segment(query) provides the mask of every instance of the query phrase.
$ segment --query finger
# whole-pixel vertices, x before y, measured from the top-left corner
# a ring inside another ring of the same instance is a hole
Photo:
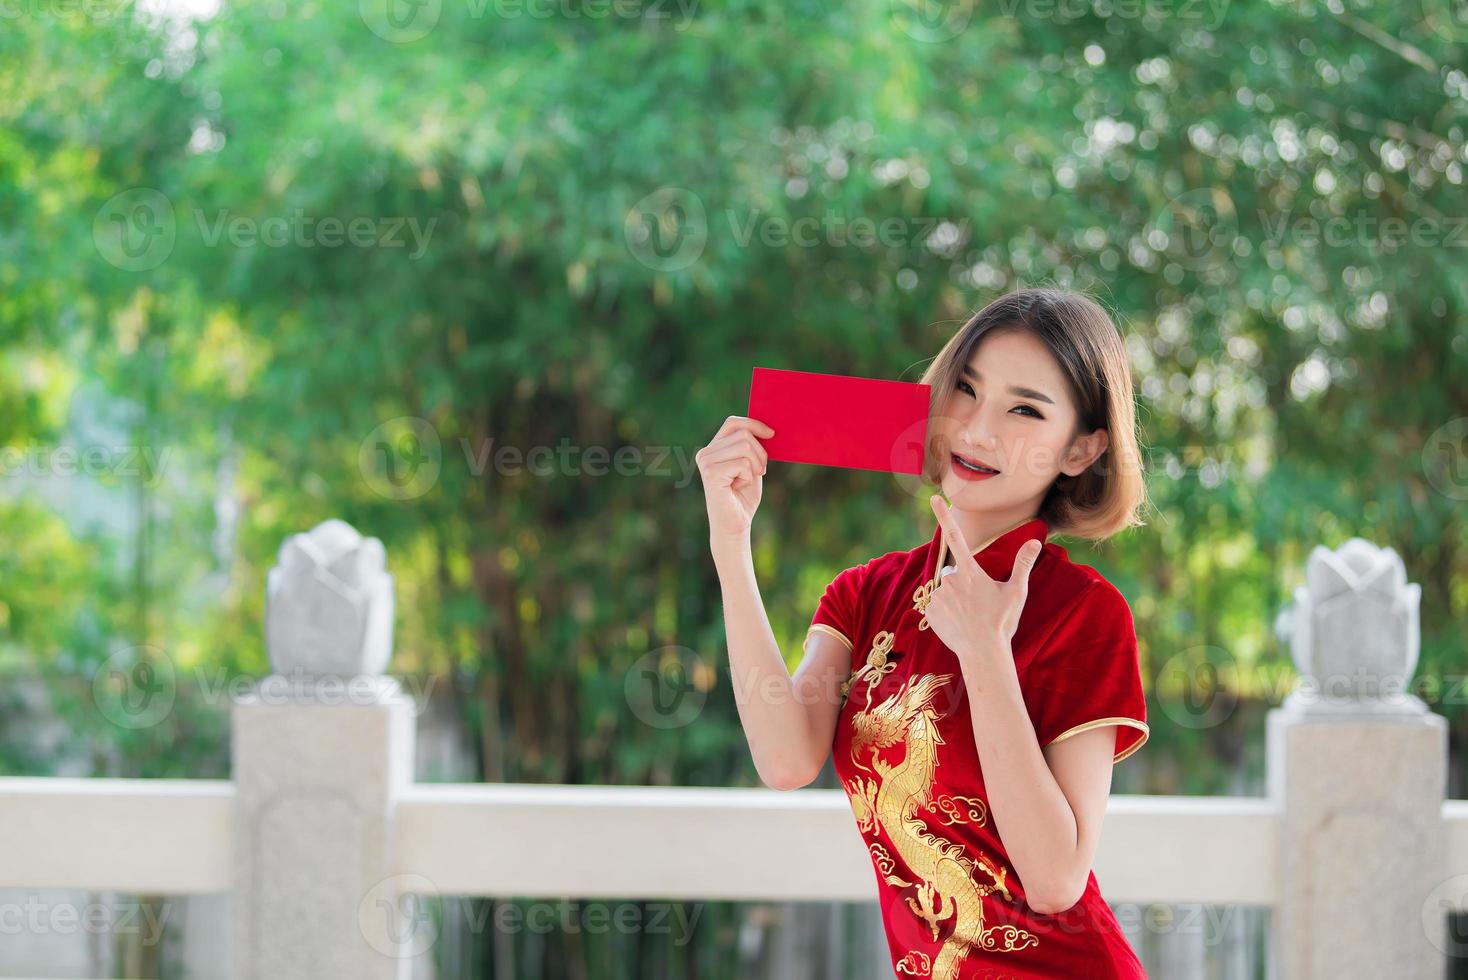
[[[775,430],[765,422],[751,418],[744,419],[748,424],[749,430],[754,433],[760,438],[770,438],[775,434]]]
[[[740,431],[750,431],[760,438],[768,438],[774,435],[774,430],[768,424],[752,418],[740,416],[729,416],[721,427],[718,433],[720,436]]]
[[[961,570],[967,570],[969,565],[977,569],[977,562],[973,557],[961,530],[953,519],[949,508],[939,495],[935,494],[930,497],[930,503],[939,522],[946,542],[955,557],[955,566]]]
[[[696,460],[707,454],[716,453],[732,443],[748,444],[752,455],[759,459],[762,465],[768,463],[768,453],[753,430],[747,425],[734,425],[738,418],[732,417],[719,434],[695,455]],[[742,420],[755,426],[763,425],[752,420]]]
[[[757,476],[748,460],[741,459],[725,464],[725,468],[715,471],[714,485],[719,486],[727,485],[732,489],[737,489],[743,485],[754,484],[757,480]]]
[[[730,460],[716,463],[704,462],[700,463],[699,470],[704,483],[711,486],[726,485],[731,481],[734,470],[738,467],[738,460]]]
[[[766,472],[767,464],[753,457],[747,447],[742,444],[733,444],[709,453],[699,461],[699,465],[707,471],[715,471],[732,464],[749,463],[761,473]]]
[[[756,483],[758,479],[758,475],[750,461],[744,460],[739,464],[738,473],[745,483],[750,484]]]
[[[1043,543],[1036,539],[1030,539],[1020,548],[1017,554],[1008,585],[1016,587],[1023,591],[1027,591],[1029,577],[1043,548]]]
[[[740,437],[750,446],[753,455],[762,466],[768,464],[768,453],[761,442],[750,432],[743,432]]]
[[[724,437],[713,442],[699,451],[695,458],[719,460],[729,458],[733,455],[743,455],[763,465],[768,462],[768,454],[760,443],[748,433],[740,433],[732,436]]]

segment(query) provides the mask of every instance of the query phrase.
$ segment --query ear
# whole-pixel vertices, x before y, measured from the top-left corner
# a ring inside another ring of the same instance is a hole
[[[1109,432],[1104,428],[1099,428],[1090,433],[1080,436],[1073,442],[1064,462],[1060,468],[1062,473],[1072,477],[1080,475],[1102,455],[1109,446]]]

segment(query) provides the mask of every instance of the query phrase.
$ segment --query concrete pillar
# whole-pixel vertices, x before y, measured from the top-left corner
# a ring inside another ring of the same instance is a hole
[[[267,643],[273,672],[232,705],[232,764],[236,794],[233,975],[240,980],[318,980],[323,977],[405,980],[427,933],[413,920],[412,876],[394,876],[393,827],[396,801],[413,776],[414,714],[412,703],[395,680],[381,675],[392,653],[393,587],[380,540],[364,538],[344,522],[332,520],[286,540],[267,581]]]
[[[1282,893],[1273,931],[1272,975],[1278,980],[1430,980],[1443,978],[1446,920],[1430,897],[1443,878],[1446,841],[1441,815],[1447,776],[1447,724],[1407,689],[1417,661],[1419,586],[1407,583],[1400,556],[1355,537],[1335,552],[1318,546],[1308,559],[1307,584],[1297,589],[1287,626],[1299,680],[1280,708],[1270,711],[1267,722],[1268,792],[1282,812],[1280,866]]]

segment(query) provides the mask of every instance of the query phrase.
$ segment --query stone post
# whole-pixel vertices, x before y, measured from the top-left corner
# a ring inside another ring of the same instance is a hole
[[[1272,975],[1279,980],[1379,980],[1440,980],[1444,975],[1446,919],[1429,896],[1441,881],[1446,842],[1441,813],[1446,790],[1447,725],[1407,688],[1418,659],[1420,586],[1407,583],[1403,564],[1396,552],[1355,537],[1335,551],[1316,546],[1308,561],[1307,584],[1296,589],[1294,607],[1283,620],[1299,676],[1293,691],[1267,718],[1268,792],[1282,814],[1279,857],[1282,890],[1273,931]]]
[[[393,876],[394,804],[413,776],[414,716],[411,702],[394,679],[382,675],[392,652],[393,584],[380,540],[364,537],[341,520],[328,520],[307,533],[288,537],[267,580],[266,638],[272,673],[232,705],[232,761],[235,790],[233,975],[241,980],[318,980],[325,977],[404,980],[415,950],[405,943],[400,914],[404,878]]]

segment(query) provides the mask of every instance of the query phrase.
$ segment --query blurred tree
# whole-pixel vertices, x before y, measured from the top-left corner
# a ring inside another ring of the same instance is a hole
[[[264,576],[283,537],[335,515],[386,541],[400,592],[396,671],[443,679],[487,781],[755,785],[726,677],[717,589],[693,456],[728,414],[743,414],[754,364],[912,380],[968,314],[1003,289],[1042,282],[1090,290],[1116,312],[1134,359],[1154,502],[1148,526],[1097,550],[1066,541],[1132,598],[1156,709],[1149,752],[1118,772],[1118,792],[1261,792],[1261,708],[1281,697],[1291,673],[1269,627],[1314,546],[1359,534],[1399,548],[1424,589],[1422,674],[1450,676],[1464,646],[1466,481],[1434,483],[1433,445],[1462,455],[1466,365],[1463,33],[1440,10],[1335,3],[932,6],[733,3],[718,5],[303,5],[242,0],[202,20],[120,4],[26,12],[0,38],[0,435],[25,453],[76,437],[66,404],[80,383],[100,379],[134,445],[175,452],[161,479],[114,479],[128,510],[109,533],[84,532],[29,498],[0,498],[0,652],[44,673],[98,774],[225,776],[227,717],[219,682],[268,669],[261,639]],[[819,591],[840,568],[927,539],[931,519],[922,495],[881,474],[776,466],[767,478],[755,556],[771,620],[792,668]],[[469,969],[590,977],[604,936],[478,936]],[[636,935],[638,971],[729,976],[736,906],[717,906],[687,949]],[[156,725],[123,725],[91,682],[100,666],[173,669],[177,705]],[[628,698],[644,667],[707,700],[692,724],[658,724]],[[0,725],[0,766],[45,772],[49,763]],[[1198,720],[1189,697],[1199,689],[1230,708]],[[237,542],[215,534],[237,503]],[[1460,739],[1462,706],[1441,701]]]

